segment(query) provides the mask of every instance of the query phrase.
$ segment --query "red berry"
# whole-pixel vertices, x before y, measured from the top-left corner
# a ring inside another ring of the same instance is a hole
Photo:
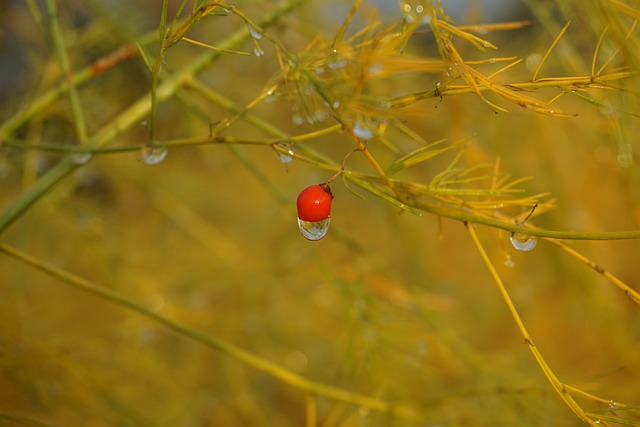
[[[322,221],[328,218],[330,215],[331,206],[333,197],[330,187],[326,184],[320,184],[305,188],[299,195],[297,199],[297,206],[298,216],[302,221],[315,222]]]

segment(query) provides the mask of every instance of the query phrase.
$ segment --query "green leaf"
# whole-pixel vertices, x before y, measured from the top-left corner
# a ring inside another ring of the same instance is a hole
[[[384,192],[380,189],[369,182],[360,178],[358,178],[353,175],[349,173],[345,173],[345,176],[354,183],[375,195],[392,204],[406,211],[418,216],[422,216],[422,211],[416,208],[412,207],[388,194]]]
[[[425,161],[443,153],[458,147],[458,143],[442,147],[437,147],[446,142],[446,139],[442,139],[434,142],[423,147],[421,147],[402,157],[389,166],[387,170],[387,175],[392,175],[400,171],[409,167]]]

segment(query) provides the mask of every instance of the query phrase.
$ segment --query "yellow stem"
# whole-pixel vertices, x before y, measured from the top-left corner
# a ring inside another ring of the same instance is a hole
[[[586,415],[585,411],[580,406],[573,398],[563,384],[551,369],[533,342],[508,293],[498,273],[483,247],[474,229],[474,225],[467,222],[466,226],[472,239],[500,292],[528,347],[548,380],[560,397],[579,418],[593,427],[599,427],[599,425]]]
[[[46,273],[76,288],[87,292],[136,312],[173,330],[184,336],[198,341],[275,378],[295,388],[308,393],[323,396],[344,402],[404,418],[414,419],[421,416],[417,411],[407,406],[386,401],[310,380],[281,367],[274,363],[233,344],[194,329],[175,321],[120,294],[57,267],[0,242],[0,251],[9,256],[23,263]]]

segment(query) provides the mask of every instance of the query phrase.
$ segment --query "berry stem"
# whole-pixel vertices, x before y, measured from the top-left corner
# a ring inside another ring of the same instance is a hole
[[[370,152],[367,148],[365,143],[359,138],[351,132],[348,133],[352,138],[356,144],[357,148],[352,151],[361,151],[365,157],[373,167],[376,172],[383,180],[386,186],[390,188],[399,200],[404,201],[407,197],[397,190],[393,183],[387,176],[384,170]],[[337,172],[342,173],[343,168]]]
[[[328,179],[323,185],[323,186],[327,186],[334,180],[343,173],[345,168],[345,164],[350,155],[358,151],[364,151],[363,149],[359,148],[355,148],[350,151],[346,154],[340,167],[335,174]],[[364,144],[362,144],[365,150]]]

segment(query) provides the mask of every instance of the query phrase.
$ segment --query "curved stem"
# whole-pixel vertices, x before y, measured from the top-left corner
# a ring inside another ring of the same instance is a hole
[[[551,369],[535,345],[498,273],[483,247],[474,229],[474,225],[467,222],[465,225],[470,235],[472,240],[498,288],[498,289],[504,300],[510,313],[514,320],[525,342],[548,380],[560,397],[579,418],[594,427],[598,427],[598,424],[593,421],[573,398],[568,392],[564,385],[557,377]]]
[[[554,239],[545,239],[549,242],[555,245],[587,266],[603,276],[625,294],[632,301],[640,305],[640,294],[621,280],[604,269],[604,268],[590,260],[586,257],[565,244]]]
[[[73,274],[0,242],[0,251],[14,259],[48,274],[78,289],[85,291],[142,315],[175,331],[184,336],[200,342],[273,377],[293,387],[313,395],[319,395],[401,417],[414,419],[420,416],[419,412],[407,406],[396,404],[311,380],[294,373],[272,362],[233,344],[205,333],[173,320],[122,295],[106,288],[99,286],[88,280]]]

